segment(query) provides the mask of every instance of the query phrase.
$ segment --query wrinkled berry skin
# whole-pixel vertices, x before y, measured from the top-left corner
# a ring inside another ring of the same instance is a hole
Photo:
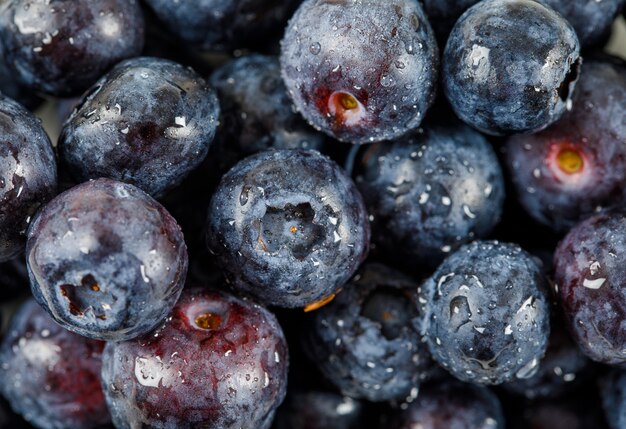
[[[600,386],[600,391],[602,399],[602,404],[610,429],[620,429],[626,427],[626,373],[622,370],[615,369],[601,379]]]
[[[223,178],[210,203],[207,221],[207,245],[226,270],[230,272],[235,288],[268,304],[284,307],[301,307],[330,296],[350,278],[367,254],[369,242],[369,224],[364,203],[355,185],[342,169],[328,158],[315,151],[295,150],[278,150],[264,152],[247,158],[235,165]]]
[[[446,380],[425,386],[420,392],[416,400],[408,405],[407,409],[399,412],[396,422],[392,427],[396,429],[441,429],[445,428],[464,429],[505,429],[505,421],[503,411],[497,396],[486,387],[468,384],[446,379]]]
[[[626,293],[624,289],[626,256],[623,250],[626,245],[626,237],[621,233],[626,227],[626,214],[616,212],[595,215],[580,223],[569,232],[558,246],[554,256],[554,279],[556,292],[565,317],[567,326],[580,349],[593,360],[608,364],[622,364],[626,362],[626,334],[622,328],[626,306]]]
[[[0,262],[8,261],[23,251],[26,239],[26,231],[31,218],[40,206],[54,197],[57,191],[57,166],[53,147],[39,120],[18,103],[0,94]]]
[[[311,125],[342,141],[354,143],[363,143],[395,138],[418,127],[435,97],[438,71],[438,49],[433,32],[419,3],[415,0],[402,0],[394,3],[371,0],[353,0],[337,1],[305,0],[290,21],[281,45],[281,67],[285,83],[297,109]]]
[[[58,96],[78,95],[90,86],[110,67],[123,59],[139,55],[144,44],[144,19],[138,0],[33,0],[12,0],[4,2],[0,10],[0,34],[8,61],[20,81],[35,90]]]
[[[253,54],[232,60],[211,74],[210,82],[219,94],[221,111],[220,124],[215,140],[212,145],[211,156],[226,170],[243,158],[266,149],[321,149],[325,136],[311,128],[294,109],[281,77],[279,61],[276,57]],[[213,155],[213,147],[219,152]]]
[[[544,131],[531,135],[519,135],[511,137],[506,144],[506,161],[521,204],[533,218],[557,231],[565,232],[581,220],[596,212],[599,207],[622,206],[626,201],[626,193],[623,185],[626,180],[626,126],[621,119],[626,113],[626,66],[620,61],[584,63],[581,78],[573,99],[572,110],[566,113],[562,119]],[[574,159],[574,165],[568,160],[568,156]]]
[[[552,8],[568,20],[576,31],[582,47],[591,47],[605,41],[610,32],[611,26],[625,4],[625,0],[537,0],[540,2]]]
[[[347,396],[375,401],[401,400],[414,398],[420,383],[431,375],[434,365],[425,346],[421,340],[416,290],[416,282],[385,266],[374,264],[365,266],[356,278],[348,283],[332,302],[314,313],[313,323],[306,338],[306,351],[329,381],[335,385]]]
[[[0,390],[10,403],[12,408],[37,428],[48,429],[90,429],[104,426],[111,421],[100,384],[101,358],[104,343],[79,336],[62,328],[32,299],[23,304],[13,318],[6,334],[0,346]]]
[[[549,303],[546,295],[547,283],[537,262],[517,245],[492,241],[476,241],[462,247],[443,262],[436,271],[421,287],[425,339],[433,358],[456,377],[463,381],[486,384],[499,384],[516,378],[525,378],[533,375],[547,348],[549,332]]]
[[[421,132],[399,139],[392,143],[382,143],[364,153],[362,160],[364,172],[355,180],[373,218],[374,241],[387,251],[430,266],[436,266],[450,252],[475,238],[485,237],[500,220],[504,199],[504,181],[497,157],[492,147],[481,134],[464,125],[449,126],[443,127],[427,127]]]
[[[361,429],[366,426],[365,413],[365,404],[352,398],[328,392],[309,391],[288,394],[284,404],[278,409],[275,422],[274,429]]]
[[[287,345],[281,327],[271,313],[260,306],[224,293],[198,289],[185,291],[165,322],[151,334],[132,341],[107,344],[103,356],[102,383],[115,426],[119,429],[141,427],[155,429],[269,429],[277,407],[284,399],[286,392],[288,361]]]
[[[61,161],[75,179],[81,181],[101,177],[107,177],[130,183],[157,197],[179,184],[189,172],[199,165],[205,157],[216,130],[219,113],[219,106],[216,94],[203,79],[192,70],[169,60],[146,57],[127,60],[119,64],[91,88],[67,121],[59,141],[59,152]]]
[[[487,0],[479,3],[467,10],[457,22],[450,34],[443,57],[443,74],[444,92],[457,115],[468,124],[488,134],[500,135],[541,130],[554,122],[564,113],[568,101],[576,85],[580,60],[579,53],[580,45],[574,30],[568,22],[552,10],[532,0]]]
[[[187,270],[187,252],[181,231],[176,222],[162,206],[136,187],[108,179],[100,179],[79,185],[61,194],[44,207],[29,228],[26,255],[31,287],[35,299],[65,328],[90,338],[114,341],[130,339],[149,331],[159,324],[172,308],[182,290]]]
[[[171,32],[184,41],[204,50],[226,51],[246,47],[254,47],[259,45],[261,39],[267,38],[278,29],[283,29],[298,3],[298,0],[198,0],[191,2],[182,2],[167,0],[145,0],[148,5]]]

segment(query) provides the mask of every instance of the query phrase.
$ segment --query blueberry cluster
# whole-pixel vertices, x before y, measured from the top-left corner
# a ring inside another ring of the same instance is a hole
[[[0,429],[447,429],[626,428],[626,66],[623,40],[625,0],[3,0],[0,11]]]

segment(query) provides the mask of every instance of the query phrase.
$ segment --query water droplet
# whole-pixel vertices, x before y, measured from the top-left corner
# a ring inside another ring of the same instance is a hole
[[[310,45],[309,50],[313,55],[315,55],[319,54],[321,50],[321,46],[319,43],[315,42]]]

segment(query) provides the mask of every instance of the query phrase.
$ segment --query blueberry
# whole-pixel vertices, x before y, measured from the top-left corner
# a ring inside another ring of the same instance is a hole
[[[288,393],[285,402],[278,410],[276,417],[275,429],[363,429],[366,422],[364,418],[366,406],[362,402],[349,397],[330,392],[314,391]]]
[[[264,152],[247,158],[235,165],[223,178],[211,201],[207,221],[208,226],[207,241],[208,247],[230,274],[236,288],[268,304],[286,307],[301,307],[329,297],[350,278],[367,254],[369,239],[369,225],[363,200],[351,179],[331,160],[315,151],[295,150],[278,150]]]
[[[0,13],[0,34],[8,61],[21,82],[38,91],[59,96],[77,95],[89,87],[110,67],[121,60],[138,55],[142,50],[144,39],[144,22],[139,0],[57,0],[52,2],[48,0],[10,0],[3,3]]]
[[[216,429],[269,429],[276,410],[285,397],[288,361],[287,346],[281,328],[273,315],[262,307],[220,292],[194,289],[185,291],[165,322],[151,334],[132,341],[108,343],[103,354],[102,383],[115,426],[119,428],[189,429],[193,428]]]
[[[617,61],[593,62],[583,64],[581,78],[574,96],[572,108],[563,118],[546,130],[532,135],[520,135],[511,137],[506,145],[506,158],[512,180],[515,185],[520,203],[533,218],[557,231],[567,231],[580,220],[596,212],[599,207],[622,206],[626,200],[623,184],[626,180],[626,148],[623,143],[626,138],[626,126],[621,122],[622,113],[626,113],[626,65]]]
[[[16,78],[5,56],[2,44],[0,42],[0,92],[5,95],[32,110],[36,108],[43,100],[37,96],[30,89],[19,82]]]
[[[434,100],[438,70],[438,50],[433,32],[419,3],[415,0],[399,0],[392,3],[373,0],[350,0],[330,1],[304,0],[291,20],[282,41],[281,64],[284,81],[297,109],[315,127],[340,140],[355,143],[373,142],[397,137],[419,126],[427,110]]]
[[[23,251],[26,238],[26,230],[31,219],[40,205],[44,204],[55,196],[57,191],[57,166],[53,147],[39,120],[18,103],[0,94],[0,262],[8,261]]]
[[[218,91],[221,109],[220,126],[211,149],[210,160],[220,162],[221,169],[226,170],[243,158],[266,149],[321,149],[325,136],[311,128],[294,110],[280,74],[280,65],[276,57],[253,54],[232,60],[221,67],[212,74],[210,82]]]
[[[443,381],[426,385],[420,392],[416,400],[408,405],[407,409],[399,412],[393,427],[397,429],[442,429],[447,428],[472,429],[505,429],[505,424],[503,412],[497,396],[486,387],[468,384],[453,380],[445,380]]]
[[[423,310],[425,339],[433,358],[456,377],[464,381],[488,384],[500,384],[513,379],[530,377],[537,371],[538,365],[546,350],[549,333],[549,304],[546,294],[547,285],[540,268],[534,258],[516,245],[491,241],[483,242],[477,241],[462,247],[446,259],[437,270],[420,288]]]
[[[173,306],[182,290],[187,270],[187,254],[181,231],[175,221],[163,207],[136,187],[107,179],[99,179],[75,187],[61,194],[44,207],[29,228],[26,255],[32,291],[37,301],[65,328],[90,338],[118,341],[135,337],[149,331],[159,324]]]
[[[623,288],[626,272],[624,268],[626,263],[626,236],[620,232],[626,227],[626,214],[619,212],[597,214],[580,223],[570,231],[559,245],[554,256],[554,273],[555,289],[565,317],[567,326],[580,349],[593,360],[608,364],[626,364],[626,333],[622,327],[626,308],[626,293]]]
[[[67,331],[54,322],[33,300],[27,300],[13,317],[7,333],[0,346],[0,391],[9,401],[12,408],[37,428],[46,429],[89,429],[99,427],[111,421],[99,380],[102,361],[103,342],[85,338]]]
[[[610,429],[620,429],[626,426],[626,371],[615,369],[603,377],[600,384],[602,403]]]
[[[383,143],[369,149],[363,156],[364,172],[355,180],[364,197],[370,213],[373,217],[374,239],[384,250],[406,258],[412,263],[418,262],[435,266],[450,252],[475,238],[485,237],[500,219],[504,197],[504,180],[495,152],[482,135],[466,126],[448,124],[444,127],[426,127],[423,132],[399,139],[392,143]]]
[[[310,330],[306,337],[306,351],[329,381],[335,385],[347,396],[375,401],[382,401],[412,399],[417,393],[419,384],[433,374],[433,363],[426,348],[421,339],[415,282],[396,271],[378,264],[367,265],[352,281],[345,285],[342,291],[332,302],[316,312]]]
[[[119,64],[91,88],[66,123],[59,141],[59,151],[61,159],[68,171],[76,180],[83,181],[93,178],[106,177],[134,184],[153,196],[159,196],[180,183],[187,174],[201,163],[215,134],[219,112],[219,107],[216,94],[201,77],[192,70],[181,65],[167,60],[145,57],[127,60]]]
[[[191,2],[182,2],[167,0],[146,0],[148,5],[171,32],[184,41],[202,49],[224,51],[240,48],[259,46],[264,39],[271,38],[284,27],[288,18],[293,12],[299,0],[198,0]]]
[[[449,37],[443,57],[443,75],[444,91],[455,112],[462,120],[485,133],[499,135],[540,130],[555,122],[564,112],[576,84],[580,62],[578,40],[574,30],[562,16],[550,9],[532,0],[485,0],[468,9],[456,23]]]

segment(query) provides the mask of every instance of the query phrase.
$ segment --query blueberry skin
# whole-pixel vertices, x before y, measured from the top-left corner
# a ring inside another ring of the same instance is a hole
[[[468,9],[457,22],[450,34],[443,56],[443,81],[445,94],[457,115],[468,124],[488,134],[501,135],[541,130],[557,120],[564,112],[576,84],[580,62],[579,52],[580,46],[574,30],[568,22],[556,12],[532,0],[485,0]]]
[[[558,12],[569,21],[576,31],[582,47],[591,47],[604,41],[610,33],[611,27],[613,23],[625,4],[625,0],[537,0]]]
[[[61,194],[44,207],[29,227],[26,257],[32,292],[38,303],[44,307],[59,324],[71,331],[91,338],[112,341],[131,339],[151,330],[160,323],[174,305],[183,287],[188,263],[186,247],[179,227],[176,222],[162,206],[136,187],[108,179],[100,179],[79,185]]]
[[[428,126],[420,133],[415,133],[390,143],[382,143],[364,153],[362,160],[364,167],[363,174],[357,177],[356,182],[366,202],[370,214],[374,217],[373,226],[375,242],[387,251],[402,255],[412,261],[435,267],[447,254],[475,238],[485,237],[498,222],[502,213],[505,192],[502,172],[494,150],[482,135],[465,125]]]
[[[429,384],[421,390],[416,400],[408,405],[406,409],[399,412],[395,423],[392,427],[396,429],[441,429],[445,428],[464,429],[505,429],[505,420],[501,404],[497,396],[486,387],[468,384],[448,379],[434,384]]]
[[[104,343],[79,336],[60,327],[34,300],[30,299],[22,305],[12,319],[6,335],[0,345],[0,391],[7,399],[14,410],[36,427],[42,429],[91,429],[110,424],[111,420],[100,385],[101,357]]]
[[[424,10],[436,33],[439,40],[446,41],[451,30],[458,19],[467,9],[481,0],[421,0]]]
[[[59,141],[59,152],[62,163],[76,180],[81,181],[101,177],[107,177],[133,184],[153,196],[158,197],[179,184],[205,158],[216,131],[219,114],[219,104],[214,90],[193,70],[168,60],[146,57],[127,60],[119,64],[92,87],[66,122]]]
[[[230,274],[235,288],[268,304],[284,307],[301,307],[330,296],[352,276],[367,254],[370,234],[366,210],[362,198],[351,179],[331,160],[315,151],[295,150],[278,150],[264,152],[247,158],[235,165],[223,178],[210,203],[207,221],[207,246]]]
[[[365,412],[365,404],[352,398],[329,392],[313,391],[289,393],[284,403],[278,410],[275,421],[274,429],[361,429],[366,427],[364,416]]]
[[[132,341],[108,343],[104,350],[101,380],[115,427],[119,429],[143,428],[158,429],[269,429],[277,408],[285,398],[289,357],[283,332],[274,315],[263,307],[227,294],[206,289],[186,289],[167,320],[153,333]]]
[[[533,257],[516,245],[494,241],[476,241],[462,247],[443,262],[436,271],[420,288],[425,340],[434,359],[457,378],[463,381],[485,384],[500,384],[513,379],[530,377],[535,373],[547,347],[550,327],[548,300],[546,296],[547,284],[539,266]]]
[[[312,126],[342,141],[354,143],[366,143],[398,137],[419,126],[435,97],[439,67],[439,53],[433,32],[419,3],[415,0],[402,0],[392,3],[373,0],[351,0],[339,1],[305,0],[290,21],[281,44],[281,65],[284,81],[297,109]]]
[[[152,9],[169,30],[182,40],[204,50],[226,51],[239,48],[253,47],[259,44],[260,40],[268,37],[276,31],[285,27],[287,19],[293,12],[300,0],[199,0],[183,2],[167,0],[146,0],[147,5]]]
[[[610,429],[620,429],[626,426],[626,373],[622,370],[614,369],[602,378],[600,382],[600,391],[602,399],[602,404]]]
[[[623,184],[626,180],[626,148],[623,143],[626,139],[626,126],[621,119],[626,113],[626,67],[622,61],[609,60],[586,62],[582,67],[581,77],[574,95],[572,107],[560,120],[547,129],[537,134],[512,136],[506,143],[506,162],[520,202],[531,217],[559,232],[565,232],[581,220],[595,213],[599,208],[625,205],[626,197]],[[566,164],[560,166],[559,155],[567,151],[574,153],[579,157],[581,163],[577,170],[569,171]]]
[[[4,3],[0,11],[0,34],[8,61],[20,81],[34,90],[57,96],[67,96],[78,95],[90,86],[111,66],[124,59],[139,55],[144,44],[144,22],[139,0],[59,0],[52,2],[48,0],[11,0]]]
[[[0,262],[8,261],[23,251],[26,239],[26,230],[32,217],[40,206],[53,198],[57,191],[57,166],[53,147],[39,120],[32,114],[18,103],[0,94]]]
[[[626,306],[626,294],[624,290],[626,255],[623,250],[626,245],[626,238],[621,232],[626,226],[626,215],[621,212],[597,214],[580,223],[569,232],[557,247],[554,256],[554,274],[555,290],[563,312],[567,327],[581,350],[591,359],[602,363],[615,365],[626,363],[626,334],[622,328]]]
[[[305,350],[327,379],[337,387],[346,396],[366,399],[370,401],[413,400],[417,394],[419,385],[434,374],[434,365],[426,347],[422,342],[416,290],[416,282],[396,271],[379,264],[370,264],[365,266],[353,280],[346,284],[334,300],[313,314],[312,325],[305,337]]]
[[[294,109],[280,74],[280,65],[277,57],[253,54],[232,60],[215,71],[210,78],[210,82],[217,91],[219,96],[221,109],[220,123],[215,140],[212,145],[211,154],[212,160],[216,160],[225,171],[237,162],[245,157],[269,148],[282,149],[321,149],[326,137],[309,126]]]
[[[43,100],[34,94],[30,89],[19,82],[14,75],[6,58],[4,53],[4,49],[1,42],[0,45],[0,92],[31,110],[34,110]]]

